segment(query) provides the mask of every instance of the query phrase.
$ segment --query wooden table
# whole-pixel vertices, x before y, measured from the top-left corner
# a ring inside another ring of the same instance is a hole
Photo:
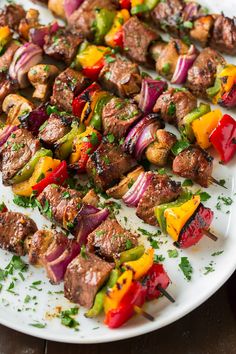
[[[179,354],[236,354],[236,271],[228,282],[212,297],[204,304],[187,316],[171,325],[160,330],[146,335],[115,343],[111,343],[96,345],[71,345],[53,342],[49,342],[22,334],[1,326],[0,327],[0,354],[73,354],[77,353],[90,354],[155,354]]]

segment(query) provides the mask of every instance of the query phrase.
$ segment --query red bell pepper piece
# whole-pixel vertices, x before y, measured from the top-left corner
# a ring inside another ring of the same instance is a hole
[[[201,203],[196,211],[188,221],[183,228],[180,233],[178,241],[176,245],[181,248],[187,248],[192,246],[199,242],[201,238],[202,238],[204,234],[204,230],[208,230],[213,219],[213,215],[214,215],[213,211],[209,208],[204,207]]]
[[[116,45],[117,46],[121,48],[125,47],[124,46],[124,34],[122,26],[115,34],[114,37],[114,41]]]
[[[146,299],[149,300],[157,299],[161,294],[157,287],[158,285],[165,289],[167,288],[170,282],[170,279],[167,274],[162,264],[158,263],[154,263],[152,267],[149,270],[146,276],[145,275],[144,284],[146,285],[147,289]]]
[[[226,163],[230,161],[233,157],[236,151],[236,121],[230,116],[226,114],[222,118],[219,122],[217,126],[211,134],[209,138],[210,141],[214,147],[218,152],[221,158],[221,161]]]
[[[66,161],[62,161],[48,176],[43,179],[38,183],[32,187],[33,190],[37,195],[41,193],[47,186],[51,184],[55,184],[62,185],[69,176],[68,177],[67,165]]]
[[[82,73],[87,77],[94,81],[96,81],[97,80],[100,73],[105,64],[105,62],[104,58],[101,58],[96,64],[90,67],[86,67],[82,69]]]
[[[140,282],[134,281],[133,281],[128,291],[123,298],[120,303],[118,307],[118,308],[110,310],[106,315],[104,323],[107,324],[109,328],[117,328],[121,326],[126,322],[133,316],[135,312],[134,310],[134,306],[142,307],[145,301],[147,289]]]
[[[84,107],[87,102],[91,100],[90,99],[93,93],[101,88],[96,82],[93,82],[90,86],[85,89],[79,96],[75,97],[72,103],[72,110],[74,115],[80,117]]]
[[[0,213],[8,212],[8,208],[6,206],[4,202],[3,202],[1,203],[0,204]]]
[[[123,10],[124,9],[130,10],[131,6],[131,0],[122,0],[118,1],[120,2],[120,6]]]

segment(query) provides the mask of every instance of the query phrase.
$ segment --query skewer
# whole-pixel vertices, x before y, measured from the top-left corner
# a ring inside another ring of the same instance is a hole
[[[162,296],[163,294],[170,302],[174,303],[175,301],[175,300],[164,288],[159,285],[158,284],[156,288],[161,292]]]
[[[209,183],[211,184],[215,184],[226,189],[229,189],[227,187],[223,185],[217,180],[213,177],[211,177],[213,176],[209,177]]]
[[[215,241],[217,241],[218,237],[213,234],[213,233],[208,230],[204,230],[204,234],[212,240]]]
[[[155,320],[153,316],[148,313],[138,306],[135,305],[134,308],[134,310],[137,314],[142,315],[142,316],[150,321],[154,321]]]

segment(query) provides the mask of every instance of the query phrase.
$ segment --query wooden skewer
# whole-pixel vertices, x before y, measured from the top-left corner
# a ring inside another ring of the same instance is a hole
[[[150,321],[154,321],[155,320],[153,316],[148,313],[138,306],[135,305],[134,308],[134,310],[137,314],[142,315],[142,316]]]
[[[210,184],[214,184],[219,185],[219,186],[224,188],[227,189],[229,189],[227,187],[223,185],[217,180],[213,177],[211,177],[213,176],[209,177],[209,182]]]
[[[164,288],[159,285],[157,285],[157,288],[162,294],[163,295],[171,302],[174,303],[175,301],[175,300]]]
[[[212,240],[215,241],[217,241],[218,237],[213,234],[213,233],[208,230],[204,230],[203,233]]]

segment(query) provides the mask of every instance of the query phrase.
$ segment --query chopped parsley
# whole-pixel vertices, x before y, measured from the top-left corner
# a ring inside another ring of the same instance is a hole
[[[174,116],[176,112],[176,105],[172,102],[169,104],[168,111],[167,111],[169,116]]]
[[[166,75],[168,75],[170,71],[171,67],[170,63],[165,63],[162,68],[163,73]]]
[[[181,261],[178,266],[179,266],[179,267],[183,273],[185,277],[188,281],[190,281],[192,276],[193,270],[193,269],[187,257],[181,257]]]
[[[67,327],[77,329],[78,325],[79,327],[79,322],[78,322],[71,316],[76,316],[78,313],[78,309],[79,308],[75,307],[68,310],[62,311],[60,314],[61,324]]]
[[[158,171],[158,174],[162,175],[166,174],[166,169],[165,168],[162,168],[158,169],[157,173]]]
[[[109,143],[113,143],[115,140],[115,136],[111,133],[106,136],[106,137]]]
[[[178,251],[175,249],[171,250],[168,250],[168,252],[167,250],[169,258],[177,258],[178,256]]]
[[[69,199],[70,197],[70,193],[67,191],[66,191],[62,193],[62,197],[65,199]]]
[[[220,255],[225,251],[221,250],[223,251],[218,251],[211,254],[211,256],[214,256],[212,257]]]
[[[83,245],[82,244],[80,254],[82,258],[87,259],[86,247],[87,246]]]
[[[164,255],[160,255],[154,254],[154,263],[159,263],[164,261],[165,259],[166,258],[162,256]]]
[[[133,246],[133,244],[131,240],[129,239],[126,240],[125,248],[126,246],[126,250],[128,250],[132,248]]]
[[[185,28],[192,29],[193,27],[193,22],[189,21],[185,21],[183,24],[184,29]]]
[[[41,323],[37,321],[34,322],[36,323],[30,323],[29,325],[34,327],[39,328],[41,329],[46,327],[46,323]]]
[[[206,275],[210,273],[215,271],[215,269],[213,267],[213,262],[210,262],[208,266],[204,267],[204,271],[205,270],[203,274]]]
[[[193,186],[193,183],[191,179],[185,179],[182,184],[183,187]]]
[[[21,207],[25,208],[32,207],[30,208],[35,208],[37,206],[37,202],[35,198],[33,197],[27,197],[15,195],[14,194],[13,203]]]
[[[210,199],[212,197],[206,192],[197,192],[196,194],[200,196],[201,202],[204,202]]]

